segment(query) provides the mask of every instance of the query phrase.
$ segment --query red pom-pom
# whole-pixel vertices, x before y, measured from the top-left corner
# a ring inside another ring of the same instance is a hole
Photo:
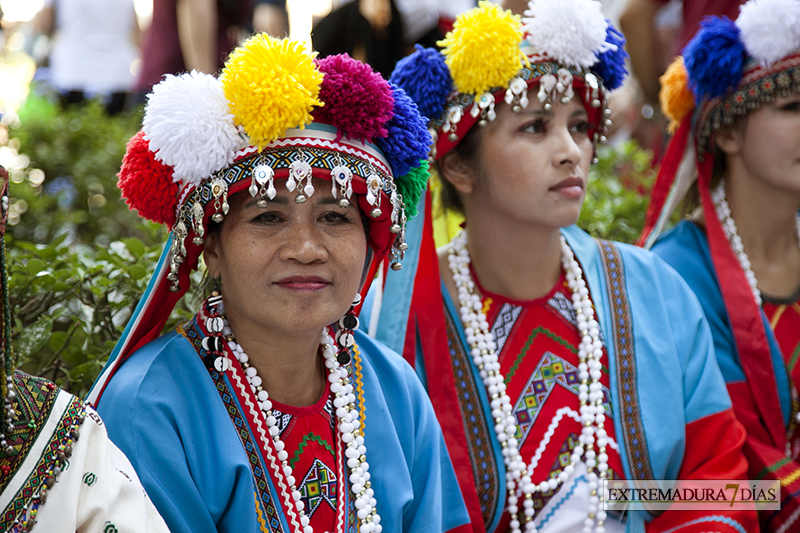
[[[175,221],[179,184],[174,182],[172,178],[173,170],[155,159],[155,154],[149,150],[149,144],[144,137],[144,131],[140,131],[128,141],[126,151],[118,177],[117,185],[130,208],[138,211],[140,216],[159,223],[172,227]]]
[[[393,98],[389,83],[367,65],[344,54],[325,57],[317,62],[318,68],[324,75],[320,89],[319,98],[324,103],[323,107],[317,108],[313,115],[315,119],[332,124],[338,130],[336,140],[344,136],[354,140],[371,142],[378,138],[387,137],[386,123],[391,119],[393,112]]]

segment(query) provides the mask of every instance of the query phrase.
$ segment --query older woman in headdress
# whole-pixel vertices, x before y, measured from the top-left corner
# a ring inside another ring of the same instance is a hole
[[[363,64],[343,55],[317,61],[299,43],[258,35],[231,54],[219,78],[195,72],[165,79],[149,96],[142,131],[130,141],[119,179],[124,198],[143,216],[172,226],[170,241],[134,316],[90,396],[109,425],[109,434],[128,455],[173,533],[231,532],[441,532],[457,530],[466,523],[466,513],[434,413],[416,376],[401,358],[357,331],[360,296],[368,289],[378,263],[387,256],[398,266],[403,256],[405,225],[427,180],[426,152],[429,138],[418,112],[407,96]],[[208,276],[217,283],[192,320],[161,336],[163,327],[177,300],[189,289],[189,273],[196,268],[202,251]]]

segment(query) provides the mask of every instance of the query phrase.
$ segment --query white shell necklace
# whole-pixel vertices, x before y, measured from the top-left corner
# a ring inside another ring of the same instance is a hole
[[[744,249],[741,237],[739,236],[737,227],[731,215],[731,211],[728,203],[726,197],[724,181],[721,181],[717,187],[712,191],[712,198],[718,218],[734,252],[736,254],[752,292],[755,300],[760,308],[762,304],[762,300],[756,277],[751,267],[751,263]],[[796,218],[796,230],[798,237],[798,242],[800,242],[800,213]]]
[[[329,375],[330,389],[335,396],[333,403],[338,421],[338,429],[341,440],[346,446],[345,453],[352,493],[355,499],[356,513],[360,524],[359,533],[381,533],[382,527],[376,507],[377,502],[370,481],[370,474],[359,411],[355,403],[356,397],[347,369],[341,366],[337,360],[333,339],[326,329],[322,333],[320,344]],[[284,496],[284,504],[289,522],[295,526],[296,533],[313,533],[309,517],[305,515],[301,492],[297,491],[296,480],[288,460],[288,453],[282,440],[272,404],[255,367],[250,365],[248,356],[234,339],[224,314],[219,296],[219,310],[224,325],[221,330],[232,353],[240,363],[266,420],[267,428],[277,457],[268,449],[267,454],[274,478],[283,475],[283,480],[276,479],[276,485],[289,487],[291,498]],[[340,522],[343,513],[336,512]]]
[[[497,438],[501,445],[506,469],[508,511],[511,518],[510,526],[513,533],[521,533],[520,525],[518,487],[524,497],[523,510],[526,533],[535,533],[533,493],[553,490],[569,479],[579,461],[583,460],[587,468],[588,485],[591,492],[588,513],[583,529],[584,533],[605,533],[606,512],[602,510],[602,491],[598,480],[606,477],[608,468],[606,448],[608,441],[604,425],[605,418],[601,377],[603,346],[589,293],[581,269],[565,239],[561,235],[562,263],[572,295],[572,303],[577,315],[577,325],[581,338],[579,349],[579,395],[582,432],[579,445],[572,450],[570,462],[558,476],[534,485],[530,476],[536,464],[526,466],[519,453],[515,420],[511,413],[512,405],[506,390],[505,378],[501,373],[496,347],[479,294],[475,294],[475,284],[469,268],[470,262],[466,231],[462,231],[452,241],[449,252],[449,265],[458,290],[459,310],[473,362],[477,367],[489,395]],[[598,451],[593,450],[596,442]]]
[[[731,215],[730,207],[726,199],[724,181],[721,181],[718,185],[712,192],[712,198],[715,208],[717,216],[722,226],[724,232],[735,254],[744,273],[754,298],[758,306],[762,307],[762,300],[761,293],[758,287],[757,279],[751,267],[751,263],[744,249],[742,240],[738,233],[738,229]],[[800,213],[796,217],[796,230],[798,237],[798,243],[800,243]],[[789,456],[791,452],[791,445],[787,441],[786,455]],[[794,415],[796,422],[800,422],[800,411]],[[790,380],[791,389],[794,390],[794,385],[792,385]]]

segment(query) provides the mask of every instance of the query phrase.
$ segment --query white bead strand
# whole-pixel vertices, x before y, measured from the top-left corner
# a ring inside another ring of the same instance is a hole
[[[721,181],[711,194],[717,216],[733,251],[736,255],[740,265],[744,273],[754,298],[758,306],[762,307],[762,299],[760,290],[758,288],[758,282],[748,256],[745,251],[741,237],[738,234],[738,229],[731,213],[730,207],[726,199],[725,186],[724,181]],[[800,213],[796,217],[795,226],[799,245],[800,243]],[[800,412],[795,415],[796,421],[800,422]]]
[[[495,432],[503,450],[508,488],[507,509],[510,516],[512,533],[521,533],[518,488],[523,496],[523,517],[526,533],[535,533],[533,493],[554,490],[569,479],[577,462],[583,460],[586,465],[589,479],[590,501],[584,532],[604,533],[605,515],[602,511],[602,496],[598,480],[607,476],[607,434],[603,428],[605,418],[601,383],[603,343],[599,338],[600,330],[581,269],[565,239],[561,237],[562,263],[570,289],[581,340],[579,348],[579,395],[582,430],[580,444],[572,450],[570,464],[556,477],[534,484],[530,477],[536,465],[526,466],[520,455],[516,438],[516,421],[511,413],[512,405],[506,391],[505,379],[501,372],[495,343],[485,314],[482,309],[481,297],[474,293],[475,284],[469,269],[470,260],[466,231],[462,231],[452,240],[448,259],[454,282],[458,290],[459,311],[472,358],[479,371],[490,398]],[[599,454],[593,450],[596,442]]]
[[[382,533],[382,528],[376,507],[377,503],[370,482],[369,464],[366,459],[366,447],[364,443],[363,432],[353,386],[350,382],[348,371],[337,362],[333,338],[324,330],[320,343],[326,367],[329,373],[330,390],[334,395],[333,403],[338,422],[337,426],[340,442],[346,446],[345,454],[357,515],[360,523],[359,532],[364,533]],[[305,511],[301,493],[296,489],[296,479],[288,462],[288,453],[280,436],[280,432],[267,391],[262,388],[262,379],[258,376],[256,368],[250,365],[249,358],[240,345],[236,343],[225,320],[224,332],[228,335],[228,345],[232,353],[240,363],[262,410],[265,416],[267,427],[279,460],[286,484],[289,486],[296,513],[299,517],[303,531],[297,533],[313,533],[309,517],[305,515]]]

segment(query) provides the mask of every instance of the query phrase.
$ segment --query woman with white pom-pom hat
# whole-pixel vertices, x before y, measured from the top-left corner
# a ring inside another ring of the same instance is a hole
[[[608,507],[603,484],[611,480],[717,480],[745,478],[747,466],[741,452],[745,432],[735,418],[714,356],[711,337],[699,303],[681,278],[654,254],[634,247],[593,239],[575,226],[585,196],[589,166],[608,126],[608,96],[625,78],[623,38],[603,17],[598,2],[587,0],[533,0],[522,20],[488,1],[458,18],[441,51],[422,49],[399,64],[391,78],[417,102],[435,136],[433,152],[446,206],[464,212],[466,229],[438,252],[434,250],[429,198],[424,203],[426,220],[412,224],[407,237],[422,243],[401,272],[388,272],[380,308],[377,296],[368,312],[378,338],[403,353],[423,378],[443,428],[475,532],[538,532],[751,531],[756,527],[756,514],[748,509],[667,511],[645,506],[622,513]]]
[[[173,230],[148,288],[90,395],[106,422],[111,438],[127,453],[172,533],[465,532],[467,515],[433,409],[413,370],[398,356],[358,331],[357,311],[379,263],[387,257],[397,269],[405,251],[404,230],[427,180],[429,135],[411,100],[368,66],[345,55],[317,59],[301,44],[260,34],[232,52],[219,78],[195,72],[167,78],[154,87],[145,110],[143,129],[129,142],[118,182],[124,198],[142,216],[171,226]],[[162,335],[165,324],[178,300],[186,293],[202,252],[208,276],[217,283],[191,320]]]
[[[761,513],[762,523],[768,531],[796,531],[800,526],[800,439],[797,390],[800,380],[800,230],[800,0],[752,0],[743,5],[737,19],[709,18],[662,78],[661,103],[676,129],[654,189],[642,241],[679,271],[699,297],[713,332],[716,354],[738,417],[748,431],[744,450],[750,466],[750,478],[781,479],[782,509]],[[660,234],[685,196],[684,208],[689,217],[666,234]]]

